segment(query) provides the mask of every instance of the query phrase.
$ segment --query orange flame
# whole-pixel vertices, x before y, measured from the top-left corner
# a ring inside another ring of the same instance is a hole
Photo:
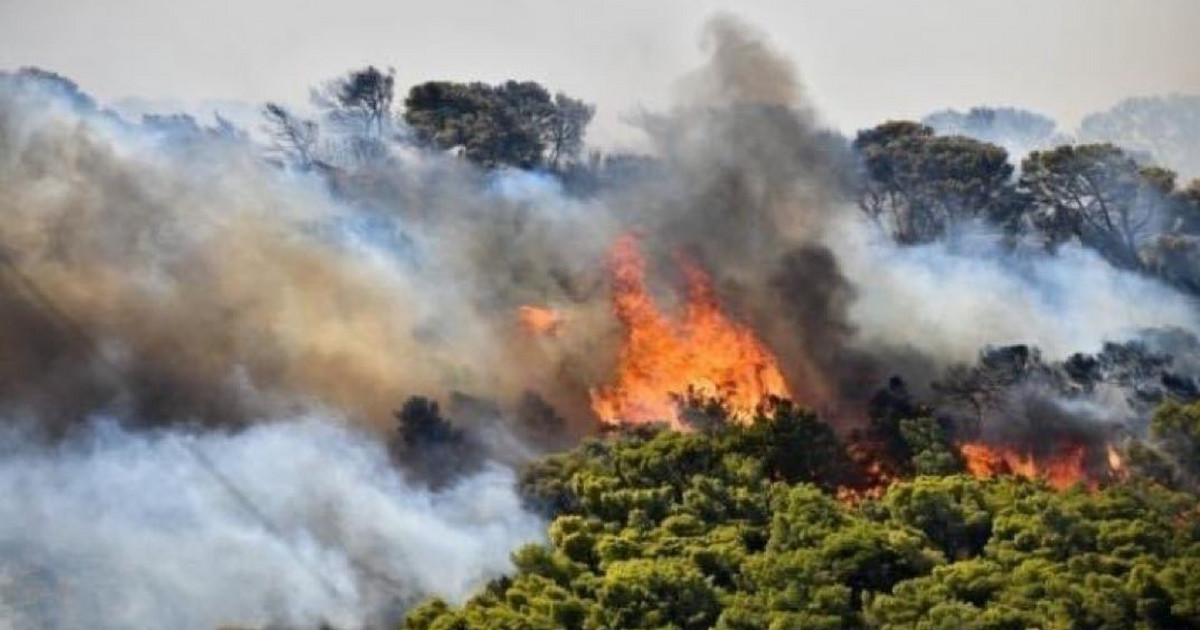
[[[1061,490],[1081,482],[1093,488],[1098,484],[1088,473],[1085,467],[1086,448],[1081,444],[1066,444],[1050,456],[1037,458],[1031,453],[979,443],[966,443],[959,446],[968,471],[974,477],[987,478],[1007,474],[1033,479],[1042,478],[1052,487]]]
[[[529,334],[553,336],[558,334],[564,322],[563,316],[557,311],[549,308],[530,305],[525,305],[518,308],[518,320]]]
[[[681,321],[673,322],[657,308],[644,283],[645,261],[639,250],[637,237],[625,234],[615,241],[611,254],[614,310],[624,329],[624,343],[619,355],[615,384],[591,391],[592,408],[603,421],[639,423],[666,421],[676,428],[684,428],[679,418],[678,396],[691,394],[722,399],[735,417],[746,418],[767,395],[788,396],[787,387],[774,357],[749,329],[725,317],[706,273],[694,264],[683,260],[679,262],[687,283],[686,306]]]

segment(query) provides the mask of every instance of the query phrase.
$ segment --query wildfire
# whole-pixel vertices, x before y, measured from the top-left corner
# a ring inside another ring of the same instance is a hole
[[[1085,466],[1086,448],[1081,444],[1067,444],[1055,451],[1052,455],[1035,457],[1033,453],[979,443],[960,444],[960,451],[964,458],[968,472],[974,476],[984,478],[1007,474],[1033,479],[1042,477],[1050,486],[1062,490],[1080,482],[1092,487],[1096,486],[1098,480],[1088,472]],[[1120,459],[1110,447],[1107,456],[1110,472],[1118,472]]]
[[[625,235],[615,241],[611,254],[614,310],[624,329],[623,346],[619,355],[615,384],[591,391],[592,408],[602,420],[612,423],[666,421],[676,428],[684,428],[679,419],[677,397],[688,394],[722,398],[735,417],[747,417],[767,395],[788,396],[787,388],[774,356],[749,329],[729,319],[722,313],[708,275],[692,262],[679,260],[686,282],[686,306],[679,321],[673,321],[658,309],[644,284],[645,264],[635,236]]]
[[[519,322],[529,334],[554,336],[558,334],[563,324],[564,320],[562,316],[558,311],[548,308],[530,305],[520,306],[517,313]]]

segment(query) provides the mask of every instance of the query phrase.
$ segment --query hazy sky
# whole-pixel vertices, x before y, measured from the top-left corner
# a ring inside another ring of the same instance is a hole
[[[325,3],[290,0],[0,0],[0,68],[37,65],[68,75],[103,101],[131,97],[193,101],[209,99],[305,101],[308,87],[348,69],[370,63],[395,66],[401,86],[436,78],[466,80],[535,79],[599,105],[597,131],[610,139],[623,137],[620,115],[640,105],[658,107],[669,101],[676,78],[700,62],[699,34],[704,18],[721,9],[742,16],[795,61],[811,97],[827,121],[847,131],[891,117],[915,117],[943,107],[965,108],[977,104],[1014,104],[1051,114],[1071,128],[1085,113],[1108,107],[1125,96],[1200,92],[1200,5],[1199,0],[918,0],[864,0],[719,2],[708,0],[550,0],[466,1],[340,0]]]

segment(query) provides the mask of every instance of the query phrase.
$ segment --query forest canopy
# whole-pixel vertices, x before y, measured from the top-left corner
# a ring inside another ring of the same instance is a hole
[[[1088,628],[1180,628],[1200,625],[1200,504],[1176,482],[1159,483],[1138,471],[1093,490],[1081,484],[1059,492],[1040,480],[1016,477],[974,478],[949,459],[936,473],[909,476],[873,493],[849,497],[834,490],[845,481],[850,453],[826,426],[810,414],[785,403],[761,411],[750,424],[720,423],[689,433],[642,427],[588,442],[568,453],[551,456],[529,467],[521,480],[525,500],[551,517],[548,543],[525,546],[513,554],[514,573],[491,582],[461,607],[435,598],[410,611],[402,628],[409,630],[566,629],[629,628],[696,630],[848,628],[927,629]],[[1168,454],[1188,479],[1195,474],[1200,442],[1200,405],[1169,404],[1156,415],[1152,434],[1179,438],[1189,446]],[[909,470],[928,471],[929,442],[913,455]]]

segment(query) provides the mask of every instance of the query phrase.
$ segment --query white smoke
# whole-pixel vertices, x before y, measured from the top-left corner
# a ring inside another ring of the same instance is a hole
[[[395,612],[396,607],[430,594],[457,600],[508,569],[510,550],[539,538],[544,524],[521,508],[511,471],[495,466],[436,492],[408,483],[393,467],[378,442],[330,422],[311,418],[258,425],[239,433],[190,433],[180,430],[132,434],[108,424],[94,425],[82,438],[41,450],[8,441],[0,470],[0,600],[0,626],[15,629],[144,629],[211,630],[222,625],[314,627],[323,621],[339,628],[358,628]]]
[[[830,236],[845,271],[857,289],[850,315],[860,334],[859,344],[916,349],[943,362],[973,362],[982,346],[1026,343],[1040,348],[1046,360],[1059,360],[1075,352],[1097,351],[1104,342],[1129,339],[1145,328],[1174,327],[1200,331],[1200,310],[1195,300],[1156,280],[1110,266],[1094,252],[1075,245],[1065,246],[1054,255],[1027,248],[1008,253],[995,236],[979,232],[924,246],[900,247],[862,220],[847,217]]]

